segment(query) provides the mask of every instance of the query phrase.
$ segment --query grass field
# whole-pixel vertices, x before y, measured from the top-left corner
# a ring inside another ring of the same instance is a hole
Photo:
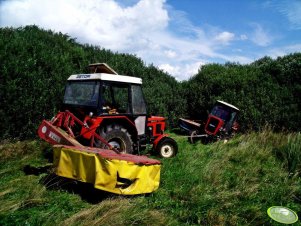
[[[271,220],[266,213],[268,208],[275,205],[280,205],[288,207],[294,210],[301,216],[301,185],[300,181],[301,135],[297,134],[274,133],[268,130],[259,133],[252,133],[244,135],[239,135],[225,144],[221,142],[205,145],[198,143],[193,145],[188,143],[186,138],[171,134],[177,140],[179,147],[179,152],[177,156],[171,159],[162,159],[161,180],[159,189],[151,194],[126,197],[109,194],[95,189],[89,185],[53,176],[50,162],[51,156],[51,147],[44,142],[38,140],[17,142],[2,141],[0,145],[0,225],[280,225]],[[298,221],[295,225],[301,225]]]

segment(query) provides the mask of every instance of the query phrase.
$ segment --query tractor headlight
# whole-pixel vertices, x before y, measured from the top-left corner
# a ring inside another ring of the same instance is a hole
[[[93,112],[90,112],[89,115],[90,118],[94,117],[93,116]]]

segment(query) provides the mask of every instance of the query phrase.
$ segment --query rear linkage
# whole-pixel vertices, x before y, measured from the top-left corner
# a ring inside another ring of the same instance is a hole
[[[84,122],[79,119],[73,114],[68,110],[60,112],[54,117],[50,121],[44,120],[43,121],[38,130],[39,136],[46,141],[54,145],[59,144],[77,146],[83,146],[76,140],[78,137],[87,135],[90,139],[90,147],[94,147],[95,141],[96,139],[105,144],[109,149],[119,153],[121,152],[111,145],[102,137],[96,133],[97,126],[98,128],[98,123],[94,124],[90,128],[86,118]],[[79,135],[75,136],[72,129],[77,123],[82,127],[81,131]]]

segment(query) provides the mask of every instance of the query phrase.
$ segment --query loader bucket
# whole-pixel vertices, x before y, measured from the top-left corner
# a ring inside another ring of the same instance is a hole
[[[111,150],[106,150],[97,148],[79,147],[58,145],[54,145],[54,165],[56,168],[56,174],[60,176],[92,184],[98,189],[117,194],[128,195],[132,195],[150,193],[158,189],[160,180],[160,173],[161,165],[160,161],[143,156],[139,156],[128,154],[119,154]]]

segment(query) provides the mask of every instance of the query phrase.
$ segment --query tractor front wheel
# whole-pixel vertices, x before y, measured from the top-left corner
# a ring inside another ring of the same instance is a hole
[[[126,129],[119,125],[109,125],[99,131],[99,135],[105,139],[109,144],[118,150],[122,153],[126,153],[131,154],[133,153],[133,143],[131,137],[131,136]],[[98,146],[101,148],[105,148],[107,144],[101,143]]]
[[[170,158],[176,155],[178,150],[177,144],[176,141],[168,137],[164,137],[158,144],[156,147],[156,152],[159,153],[160,156],[164,158]]]

